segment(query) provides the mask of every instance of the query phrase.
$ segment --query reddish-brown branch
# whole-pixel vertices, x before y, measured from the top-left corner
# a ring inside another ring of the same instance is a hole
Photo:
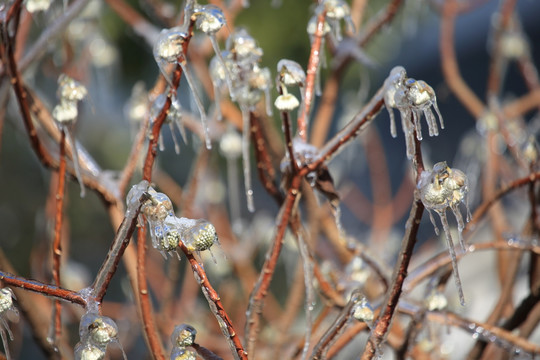
[[[227,340],[233,344],[236,356],[234,357],[244,360],[248,359],[247,354],[233,325],[228,315],[223,306],[219,295],[210,283],[202,266],[193,255],[185,246],[181,241],[178,245],[187,258],[189,262],[195,277],[205,296],[209,302],[209,304],[220,325],[224,324],[229,338]]]
[[[87,302],[76,292],[59,287],[42,283],[38,281],[26,279],[26,278],[16,276],[6,272],[0,271],[0,280],[6,284],[12,286],[24,289],[63,300],[81,305],[85,307]]]
[[[268,250],[260,275],[250,297],[250,301],[247,312],[246,327],[245,335],[247,338],[247,344],[248,352],[253,356],[260,325],[259,323],[264,301],[274,273],[282,246],[286,230],[290,220],[302,180],[303,174],[299,173],[293,177],[286,197],[282,207],[276,233],[271,246]]]
[[[404,286],[405,292],[410,292],[422,281],[435,274],[438,270],[451,264],[451,259],[449,254],[446,250],[427,260],[411,272]],[[497,250],[520,251],[524,250],[531,251],[540,256],[540,247],[532,244],[526,244],[525,242],[511,241],[509,243],[495,242],[476,244],[469,246],[466,252],[455,253],[458,260],[470,253],[487,250]]]
[[[297,120],[298,126],[298,136],[305,142],[307,142],[307,133],[308,121],[314,96],[314,92],[317,74],[320,64],[320,52],[325,50],[320,48],[321,47],[325,21],[325,12],[323,11],[318,15],[315,35],[311,47],[310,57],[308,61],[307,70],[306,81],[304,89],[304,101],[301,112]]]
[[[485,107],[481,100],[476,95],[467,85],[461,76],[458,66],[456,56],[454,45],[454,34],[455,20],[458,10],[458,6],[455,0],[446,0],[443,8],[443,12],[441,22],[441,29],[440,48],[443,74],[448,85],[454,94],[458,99],[472,115],[476,119],[480,118],[484,112]]]
[[[377,322],[369,337],[364,351],[361,358],[363,360],[369,360],[373,358],[379,350],[388,333],[397,306],[403,290],[403,284],[408,273],[408,268],[416,242],[416,238],[420,223],[424,210],[424,206],[420,199],[415,198],[406,227],[406,231],[402,241],[402,245],[394,271],[392,283],[383,304],[382,310],[377,319]],[[413,159],[413,163],[416,173],[416,180],[418,181],[424,168],[420,143],[415,134],[415,155]]]
[[[55,228],[52,253],[53,253],[53,266],[52,271],[53,279],[56,285],[60,286],[61,282],[60,277],[60,271],[62,251],[61,243],[63,222],[63,212],[65,189],[66,163],[65,152],[66,136],[65,131],[67,130],[61,127],[60,152],[60,161],[58,175],[58,185],[56,195],[56,205]],[[55,302],[55,313],[54,326],[56,335],[55,339],[58,339],[61,335],[61,330],[62,326],[61,321],[61,302],[57,299]]]

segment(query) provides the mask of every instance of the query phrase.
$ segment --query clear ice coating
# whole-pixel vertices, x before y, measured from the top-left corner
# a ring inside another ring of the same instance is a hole
[[[7,360],[11,360],[11,356],[9,351],[8,342],[8,337],[12,342],[14,338],[7,321],[10,320],[18,321],[18,311],[15,307],[13,301],[16,298],[11,288],[6,287],[4,288],[0,288],[0,335],[5,352]]]
[[[342,40],[341,28],[340,21],[344,21],[348,32],[352,34],[355,32],[355,28],[354,24],[350,15],[350,8],[347,2],[343,0],[323,0],[321,4],[318,7],[316,13],[321,13],[324,9],[326,18],[333,32],[333,36],[335,37],[338,42]]]
[[[197,220],[175,217],[171,200],[163,193],[156,192],[153,188],[149,187],[147,192],[150,198],[142,205],[141,211],[146,217],[150,230],[153,247],[160,251],[165,258],[167,253],[175,251],[180,241],[184,244],[189,251],[199,253],[205,250],[209,250],[214,243],[218,243],[217,233],[215,227],[209,222],[202,219]]]
[[[196,354],[190,350],[185,348],[194,344],[197,332],[195,328],[187,324],[182,324],[177,326],[176,326],[171,336],[171,341],[173,345],[171,352],[170,359],[173,360],[187,360],[196,359]]]
[[[461,170],[449,168],[445,162],[439,162],[433,166],[433,170],[422,172],[417,187],[420,193],[420,198],[425,207],[428,211],[436,232],[438,235],[438,230],[431,212],[433,210],[439,215],[443,228],[447,242],[448,248],[451,256],[454,275],[459,294],[461,305],[465,303],[457,265],[456,252],[455,254],[454,245],[446,213],[447,209],[451,210],[455,217],[458,225],[459,240],[462,251],[466,251],[465,242],[462,233],[465,223],[459,207],[461,203],[465,204],[467,216],[465,220],[470,221],[470,212],[468,206],[468,181],[466,176]]]
[[[174,27],[170,29],[163,29],[154,45],[153,54],[156,62],[161,72],[172,88],[172,82],[166,68],[167,64],[177,64],[181,66],[184,75],[191,90],[192,95],[200,114],[202,127],[204,132],[206,147],[211,150],[211,142],[207,123],[206,114],[202,101],[197,91],[195,81],[187,65],[187,58],[184,53],[183,46],[189,36],[179,27]]]
[[[57,95],[60,101],[54,108],[52,112],[52,115],[60,127],[61,131],[65,131],[67,138],[72,150],[72,156],[73,164],[76,176],[81,188],[80,196],[85,197],[85,190],[79,164],[77,147],[74,135],[73,134],[73,126],[78,116],[77,103],[82,100],[87,96],[87,89],[79,82],[64,74],[61,74],[58,79],[58,88]]]
[[[420,119],[423,113],[428,125],[428,131],[430,136],[437,136],[439,132],[435,116],[430,108],[433,107],[439,118],[441,128],[444,128],[443,120],[437,105],[436,96],[434,90],[424,81],[408,78],[405,70],[402,66],[397,66],[392,69],[384,84],[385,93],[384,98],[385,105],[390,117],[390,130],[393,137],[397,136],[394,114],[392,108],[397,108],[400,113],[403,131],[405,135],[406,143],[407,156],[410,160],[414,155],[414,135],[415,131],[418,140],[422,140],[421,124]]]
[[[283,85],[288,86],[298,86],[302,87],[304,85],[306,78],[306,74],[301,65],[294,61],[286,59],[283,59],[278,62],[277,66],[277,70],[280,77],[280,81]]]
[[[175,134],[175,124],[185,144],[187,141],[187,137],[183,120],[183,115],[181,106],[177,98],[175,96],[171,102],[165,121],[169,126],[175,149],[175,153],[180,154],[180,145]],[[164,105],[167,98],[166,94],[160,94],[153,103],[150,110],[150,114],[152,123],[155,122]],[[164,146],[161,134],[158,141],[160,150],[164,151]]]
[[[112,341],[120,345],[118,341],[118,328],[115,322],[110,318],[94,312],[88,312],[82,316],[79,327],[80,342],[75,346],[75,360],[103,359],[105,355],[107,347]],[[124,352],[124,360],[126,356]]]

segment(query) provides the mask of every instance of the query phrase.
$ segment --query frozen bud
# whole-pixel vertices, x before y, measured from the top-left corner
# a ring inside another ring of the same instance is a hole
[[[174,347],[171,352],[170,360],[196,360],[197,358],[196,353],[193,351],[189,349]]]
[[[167,230],[164,235],[160,237],[160,240],[158,246],[158,250],[168,252],[172,251],[176,249],[180,241],[180,235],[176,229],[167,229]]]
[[[118,330],[117,326],[111,318],[94,313],[86,313],[81,319],[79,330],[79,333],[82,343],[89,343],[97,346],[103,349],[111,342],[117,340]]]
[[[432,171],[424,171],[421,175],[418,187],[420,190],[421,199],[427,209],[443,210],[464,200],[467,192],[467,179],[465,174],[461,171],[457,169],[452,169],[447,166],[446,162],[440,162],[435,164]]]
[[[133,87],[132,91],[131,96],[126,104],[125,109],[125,113],[129,120],[135,123],[139,123],[143,121],[147,115],[149,104],[148,94],[145,88],[144,82],[138,81]]]
[[[396,106],[395,101],[395,97],[396,91],[402,87],[406,79],[407,75],[405,69],[401,66],[395,66],[391,71],[387,79],[385,80],[384,85],[385,95],[384,93],[385,106],[395,108]]]
[[[525,142],[522,149],[522,152],[525,159],[529,164],[533,164],[537,162],[538,160],[538,146],[536,142],[535,137],[531,135]]]
[[[318,15],[313,15],[308,22],[307,27],[307,32],[310,37],[311,37],[315,36],[317,29],[317,25]],[[331,30],[331,28],[328,22],[324,21],[323,28],[322,37],[326,36]]]
[[[173,207],[171,201],[166,194],[156,192],[153,188],[149,188],[148,193],[150,195],[150,199],[143,205],[142,210],[143,214],[147,217],[149,221],[163,221],[169,215],[173,215]]]
[[[331,19],[335,19],[340,20],[350,16],[350,8],[348,4],[343,0],[324,0],[323,5],[326,12],[326,16]]]
[[[240,135],[234,130],[228,130],[222,137],[220,143],[220,150],[225,157],[234,159],[240,157],[242,150],[242,139]]]
[[[517,59],[527,54],[529,50],[529,46],[527,41],[521,33],[517,31],[508,31],[503,33],[500,40],[500,46],[501,52],[506,58],[513,59]]]
[[[426,105],[430,106],[435,96],[434,90],[427,83],[423,81],[417,81],[414,79],[410,78],[405,81],[405,86],[409,87],[408,96],[414,106],[421,106]]]
[[[371,323],[372,322],[374,318],[374,314],[373,310],[365,300],[363,300],[356,304],[353,310],[353,316],[356,320],[367,323]]]
[[[196,6],[195,10],[193,15],[196,16],[196,26],[202,31],[207,34],[213,34],[220,30],[226,23],[225,17],[221,9],[214,5],[209,4],[202,6]]]
[[[259,59],[262,55],[262,49],[259,48],[254,38],[249,35],[245,29],[240,28],[235,30],[229,37],[227,40],[226,47],[230,52],[241,58],[252,58]]]
[[[34,13],[40,11],[44,11],[48,10],[52,2],[52,0],[25,0],[24,3],[28,12],[30,13]]]
[[[294,95],[290,94],[285,94],[278,96],[274,103],[274,104],[278,110],[285,112],[286,111],[291,111],[295,109],[299,106],[299,102],[298,100]]]
[[[171,341],[174,347],[179,347],[184,348],[190,346],[194,343],[197,332],[195,328],[187,324],[183,324],[176,326],[171,337]]]
[[[14,297],[15,297],[13,292],[11,288],[1,288],[0,291],[0,315],[4,314],[5,313],[9,310],[14,309],[13,302]]]
[[[255,66],[248,76],[248,81],[250,88],[254,89],[263,90],[271,88],[271,74],[269,68],[262,68]]]
[[[87,343],[78,343],[75,348],[75,360],[101,360],[105,358],[106,351],[94,345]]]
[[[443,310],[447,307],[448,303],[446,296],[442,293],[440,291],[434,290],[429,295],[426,300],[426,306],[429,311],[439,311]]]
[[[177,62],[178,57],[183,54],[183,45],[187,38],[187,34],[181,31],[179,27],[175,27],[170,29],[163,29],[160,34],[154,46],[153,52],[154,56],[158,62],[161,60],[168,62],[173,63]]]
[[[55,120],[60,123],[68,123],[73,122],[77,119],[78,111],[76,102],[70,101],[62,101],[53,108],[52,115]]]
[[[58,96],[61,101],[79,101],[85,98],[87,94],[87,89],[79,82],[64,74],[61,74],[58,79],[59,88],[58,89]]]
[[[303,69],[297,62],[291,60],[283,59],[278,62],[277,69],[280,79],[281,83],[286,86],[301,86],[305,83],[306,75]]]
[[[209,222],[205,220],[202,219],[198,220],[194,220],[194,224],[191,226],[189,226],[183,231],[181,239],[188,250],[192,252],[197,251],[202,251],[210,249],[213,244],[218,241],[217,233],[215,227]]]

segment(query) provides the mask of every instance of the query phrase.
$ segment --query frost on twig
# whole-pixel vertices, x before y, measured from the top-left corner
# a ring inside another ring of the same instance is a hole
[[[73,132],[73,126],[78,116],[78,111],[77,106],[78,102],[85,98],[87,94],[87,90],[82,84],[75,80],[64,74],[61,74],[58,79],[58,90],[57,94],[60,101],[58,105],[55,106],[52,112],[52,116],[56,121],[61,131],[65,131],[72,150],[72,156],[73,164],[76,176],[81,188],[80,196],[85,197],[85,189],[80,169],[78,155],[77,146]]]
[[[100,315],[95,312],[90,311],[82,316],[79,327],[80,342],[75,347],[75,360],[97,360],[104,359],[107,348],[108,345],[113,342],[119,345],[123,353],[124,360],[128,359],[127,358],[118,340],[118,328],[114,321],[108,317]]]
[[[462,233],[465,226],[464,220],[459,208],[460,203],[465,203],[467,216],[465,220],[470,221],[470,212],[468,206],[468,181],[466,176],[461,170],[449,168],[445,162],[439,162],[433,166],[432,171],[423,171],[417,186],[420,196],[422,202],[429,213],[430,219],[434,226],[436,234],[440,234],[435,222],[431,210],[435,211],[439,215],[447,241],[448,248],[451,256],[453,269],[456,285],[458,289],[460,301],[463,306],[465,302],[458,270],[455,249],[447,218],[446,211],[450,208],[456,219],[458,226],[459,241],[461,246],[461,251],[466,251],[465,243]]]
[[[13,340],[13,335],[9,327],[7,320],[18,321],[18,311],[15,307],[13,301],[15,299],[15,295],[11,289],[6,287],[7,288],[0,288],[0,335],[4,349],[7,360],[11,360],[7,338],[7,335],[12,342]]]
[[[428,131],[430,136],[438,136],[439,132],[435,116],[430,108],[433,107],[439,118],[441,128],[444,128],[443,120],[437,105],[436,96],[434,90],[424,81],[408,78],[405,70],[402,66],[397,66],[392,69],[389,76],[385,81],[384,86],[385,91],[384,98],[385,106],[389,113],[391,123],[390,124],[391,136],[396,137],[397,135],[394,114],[392,108],[397,108],[400,113],[403,131],[405,135],[407,155],[408,159],[412,159],[414,155],[414,132],[418,140],[422,140],[421,124],[420,119],[423,113],[426,119],[428,126]]]
[[[156,192],[151,186],[148,190],[149,198],[142,207],[141,211],[146,217],[150,230],[153,247],[160,251],[165,258],[167,253],[175,251],[181,241],[190,252],[195,252],[199,253],[210,249],[214,243],[219,243],[215,227],[208,221],[201,219],[197,220],[185,218],[179,218],[175,216],[171,201],[166,194]]]

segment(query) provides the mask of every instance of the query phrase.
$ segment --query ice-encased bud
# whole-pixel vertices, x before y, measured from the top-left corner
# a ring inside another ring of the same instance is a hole
[[[82,343],[87,342],[103,349],[105,349],[108,344],[113,341],[117,341],[118,329],[116,324],[111,318],[94,313],[86,313],[81,319],[79,329],[79,333]]]
[[[48,10],[52,2],[52,0],[24,0],[24,4],[26,8],[29,13],[34,13],[40,11],[44,11]]]
[[[75,348],[75,360],[101,360],[105,358],[106,351],[94,345],[87,343],[78,343]]]
[[[448,301],[445,295],[439,291],[435,290],[433,290],[428,296],[425,301],[426,307],[429,311],[439,311],[443,310],[447,307],[448,303]]]
[[[147,114],[149,106],[149,101],[148,94],[146,90],[144,82],[139,81],[133,86],[131,95],[125,106],[124,111],[127,118],[133,123],[141,123],[145,118]]]
[[[466,198],[468,189],[467,185],[468,183],[466,175],[460,169],[452,169],[447,166],[446,162],[439,162],[433,166],[432,171],[424,171],[421,175],[418,185],[422,202],[426,208],[436,210],[444,210],[450,207],[466,201]]]
[[[190,325],[186,324],[182,324],[176,326],[171,336],[171,341],[175,347],[181,347],[186,348],[184,347],[191,346],[195,342],[195,338],[197,333],[196,329]]]
[[[262,49],[258,47],[255,40],[244,28],[238,28],[228,37],[226,44],[226,49],[241,59],[236,60],[239,60],[247,58],[254,59],[258,59],[263,55]]]
[[[356,320],[370,324],[374,319],[374,312],[370,305],[369,305],[365,299],[356,304],[355,306],[352,314],[353,316]]]
[[[294,61],[286,59],[283,59],[278,62],[277,66],[277,70],[280,78],[281,83],[286,86],[303,86],[305,82],[306,78],[306,74],[301,65]]]
[[[317,23],[318,17],[319,16],[315,15],[309,19],[306,30],[308,34],[311,38],[315,36],[317,29]],[[322,35],[323,37],[327,35],[331,30],[331,28],[327,21],[324,21],[323,27],[323,31]]]
[[[220,150],[225,157],[229,158],[234,159],[238,158],[241,154],[242,150],[242,137],[234,130],[228,130],[222,137],[220,141]]]
[[[61,74],[58,79],[59,88],[58,89],[58,95],[59,99],[63,100],[72,101],[79,101],[85,98],[87,94],[87,89],[79,82],[68,76],[64,74]]]
[[[15,297],[13,292],[11,288],[1,288],[0,291],[0,316],[9,310],[10,310],[14,309],[13,300]]]
[[[290,94],[285,94],[278,96],[275,101],[274,104],[278,110],[285,112],[286,111],[291,111],[297,108],[300,104],[298,100],[294,95]]]
[[[197,356],[195,352],[189,349],[182,348],[178,347],[174,347],[171,351],[170,360],[197,360]]]
[[[68,101],[62,101],[53,108],[52,115],[55,120],[60,123],[70,123],[76,121],[78,115],[78,111],[76,102]]]
[[[173,215],[173,208],[172,203],[168,196],[162,193],[157,192],[152,188],[148,188],[148,194],[150,195],[150,199],[143,205],[142,209],[142,213],[147,217],[149,221],[164,221],[168,215]]]
[[[220,30],[226,23],[225,17],[222,10],[218,7],[211,4],[201,6],[196,6],[193,15],[196,16],[196,26],[202,31],[207,34],[213,34]]]
[[[180,235],[176,229],[174,229],[166,228],[164,232],[166,233],[164,234],[160,237],[157,249],[161,251],[168,252],[172,251],[176,249],[180,241]]]
[[[197,251],[197,252],[206,250],[211,248],[214,243],[218,241],[217,233],[215,227],[209,222],[203,219],[198,219],[200,220],[195,220],[193,225],[185,228],[182,233],[181,239],[185,246],[191,252]]]
[[[159,37],[154,45],[153,52],[155,58],[158,63],[161,60],[171,63],[177,62],[179,56],[183,54],[183,45],[187,38],[187,34],[178,27],[174,27],[169,29],[163,29],[160,33]]]
[[[334,31],[335,36],[338,41],[341,41],[342,35],[341,37],[340,21],[344,20],[349,32],[354,33],[355,31],[355,27],[350,14],[351,13],[350,8],[347,2],[343,0],[325,0],[317,7],[316,13],[321,13],[324,9],[325,15],[329,22],[331,27]]]

